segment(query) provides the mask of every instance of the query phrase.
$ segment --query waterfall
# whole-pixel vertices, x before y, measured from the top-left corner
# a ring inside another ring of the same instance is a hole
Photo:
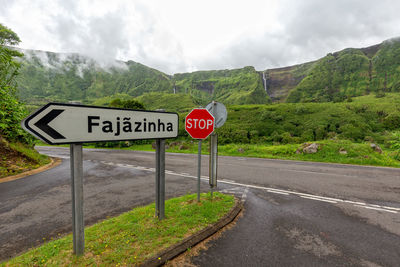
[[[262,72],[263,83],[265,91],[269,96],[267,89],[267,86],[265,72]]]

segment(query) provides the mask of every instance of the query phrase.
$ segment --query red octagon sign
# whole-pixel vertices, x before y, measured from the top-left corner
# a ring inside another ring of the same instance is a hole
[[[185,121],[185,129],[189,134],[192,138],[199,139],[204,139],[208,137],[214,130],[214,118],[212,114],[206,109],[200,108],[196,108],[198,109],[194,109],[186,116]]]

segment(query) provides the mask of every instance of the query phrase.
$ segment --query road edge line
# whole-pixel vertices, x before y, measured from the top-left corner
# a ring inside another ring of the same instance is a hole
[[[9,182],[23,178],[27,176],[33,175],[47,170],[57,166],[61,164],[62,161],[61,158],[51,157],[50,156],[51,162],[47,164],[36,169],[30,170],[16,175],[0,178],[0,184],[2,183]]]
[[[230,223],[237,217],[243,208],[243,203],[239,200],[237,200],[235,206],[222,218],[217,222],[209,226],[178,243],[168,248],[157,254],[150,259],[146,261],[139,266],[147,267],[160,266],[166,263],[167,261],[172,259],[184,252],[188,249],[201,242],[217,232]]]

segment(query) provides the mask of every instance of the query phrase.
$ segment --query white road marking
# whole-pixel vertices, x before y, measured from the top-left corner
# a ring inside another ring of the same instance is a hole
[[[343,201],[350,204],[361,205],[368,205],[366,203],[358,202],[351,201],[345,200]]]
[[[382,206],[374,204],[369,204],[361,202],[353,201],[342,199],[327,197],[320,196],[316,195],[297,192],[295,191],[278,189],[274,188],[252,185],[239,183],[237,182],[225,179],[222,179],[217,182],[221,183],[238,186],[246,188],[244,194],[246,197],[249,188],[265,190],[268,192],[273,193],[285,195],[295,195],[307,199],[335,204],[339,203],[337,202],[352,204],[357,207],[371,209],[380,211],[384,211],[397,214],[400,209],[396,207]],[[151,168],[139,166],[130,165],[126,164],[115,164],[111,162],[99,161],[102,163],[109,165],[132,168],[153,172],[155,172],[155,168]],[[167,174],[177,176],[197,179],[197,176],[194,176],[187,173],[176,173],[172,171],[166,171]],[[201,176],[202,180],[208,181],[209,177],[207,176]]]
[[[229,193],[236,194],[243,193],[243,187],[232,187],[234,188],[229,188],[221,190],[220,192],[223,193]]]
[[[338,204],[336,203],[338,202],[329,200],[313,197],[303,196],[299,196],[302,198],[315,200],[320,201],[331,203]]]
[[[290,195],[287,193],[274,190],[267,190],[267,192],[279,194],[286,195]]]
[[[355,206],[363,208],[375,210],[388,212],[393,213],[399,213],[396,211],[383,209],[381,208],[370,206],[354,205]]]
[[[242,198],[243,203],[246,202],[248,190],[248,187],[246,187],[242,195],[241,200]]]
[[[221,179],[218,181],[229,182],[234,182],[236,181],[225,179]],[[209,178],[207,177],[206,177],[204,178]]]
[[[46,153],[47,156],[52,157],[61,158],[65,159],[69,159],[71,157],[69,155],[67,156],[55,154],[52,154]]]
[[[340,174],[330,173],[314,171],[297,170],[286,169],[285,171],[292,172],[297,172],[295,173],[299,172],[313,174],[321,175],[338,176],[343,177],[341,176],[352,177],[358,177],[360,176],[345,174]]]
[[[393,210],[400,211],[400,208],[391,207],[385,206],[381,206],[382,208],[389,209]]]

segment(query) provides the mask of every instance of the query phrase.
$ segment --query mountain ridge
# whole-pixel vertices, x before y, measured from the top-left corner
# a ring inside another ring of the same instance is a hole
[[[26,102],[31,103],[41,99],[47,101],[58,101],[79,100],[84,102],[103,97],[121,94],[137,97],[150,93],[181,94],[187,94],[192,98],[194,104],[203,104],[211,100],[215,100],[230,104],[263,104],[273,102],[318,102],[341,101],[349,97],[373,93],[396,92],[400,89],[400,85],[396,80],[400,75],[400,38],[392,38],[375,45],[363,48],[348,48],[328,54],[320,59],[290,66],[267,69],[259,72],[252,66],[234,69],[216,70],[204,70],[170,75],[137,62],[113,60],[103,63],[86,56],[75,53],[57,53],[38,50],[30,50],[18,49],[25,54],[20,72],[19,85],[21,98]]]

